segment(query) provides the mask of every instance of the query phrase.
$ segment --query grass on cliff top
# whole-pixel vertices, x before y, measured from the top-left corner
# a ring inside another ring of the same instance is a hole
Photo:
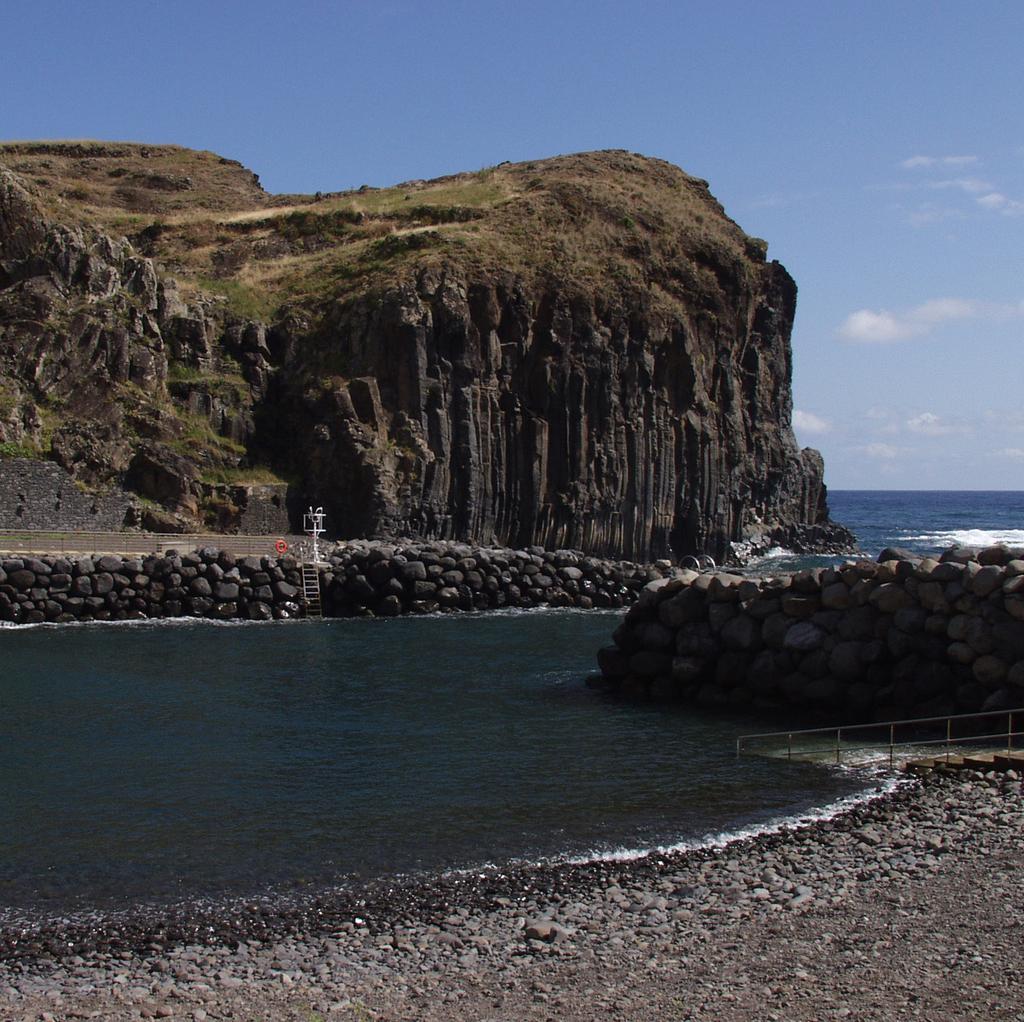
[[[178,147],[95,142],[0,143],[0,162],[28,178],[50,215],[125,234],[189,290],[221,295],[231,310],[247,318],[272,320],[284,306],[352,297],[371,289],[386,288],[426,265],[445,265],[480,275],[513,273],[529,282],[545,276],[585,291],[643,291],[670,306],[691,291],[718,287],[724,278],[745,276],[764,258],[764,243],[749,238],[727,217],[704,183],[663,161],[615,150],[498,166],[427,181],[304,196],[270,196],[261,189],[255,176],[235,161]]]
[[[223,467],[206,469],[201,475],[201,480],[208,484],[231,485],[287,485],[291,482],[275,470],[262,466],[252,466],[250,467]]]
[[[133,214],[152,220],[155,215],[250,208],[270,201],[254,174],[237,162],[208,151],[191,150],[180,146],[76,140],[0,142],[0,163],[30,180],[52,213],[62,212],[106,226]]]

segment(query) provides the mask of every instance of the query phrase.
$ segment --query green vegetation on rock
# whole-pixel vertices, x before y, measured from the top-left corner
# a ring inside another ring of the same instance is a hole
[[[10,441],[0,442],[0,458],[5,459],[39,459],[41,455],[40,451],[32,445],[19,442]]]

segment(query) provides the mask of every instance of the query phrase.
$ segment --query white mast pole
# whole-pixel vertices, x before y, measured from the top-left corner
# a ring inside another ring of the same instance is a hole
[[[324,531],[323,523],[325,518],[322,506],[315,509],[311,505],[305,515],[306,521],[305,531],[312,536],[312,544],[313,562],[319,564],[321,560],[319,545],[319,537]]]

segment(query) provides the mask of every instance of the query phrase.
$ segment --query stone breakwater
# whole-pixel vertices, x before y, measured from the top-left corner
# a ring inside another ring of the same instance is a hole
[[[574,551],[484,549],[461,544],[393,545],[364,542],[337,547],[319,571],[324,613],[330,616],[376,616],[537,606],[595,608],[623,607],[635,602],[645,585],[678,574],[666,561],[650,567],[593,558]],[[83,558],[0,556],[0,621],[22,624],[134,620],[183,617],[262,621],[301,617],[305,611],[300,562],[291,556],[236,557],[226,551],[203,549],[189,553],[172,552],[133,559],[111,555]]]
[[[0,560],[0,620],[21,624],[135,620],[182,617],[258,620],[285,619],[302,615],[302,581],[298,563],[294,558],[249,557],[237,558],[224,551],[205,549],[192,553],[155,555],[143,558],[126,558],[110,555],[72,559],[61,557],[6,557]]]
[[[484,548],[455,543],[404,545],[359,542],[340,547],[329,557],[329,568],[323,572],[326,611],[337,616],[396,616],[405,612],[430,613],[441,611],[540,607],[618,608],[634,603],[645,586],[681,574],[665,560],[646,567],[629,562],[604,560],[571,550],[549,551],[535,545],[527,549]]]
[[[691,572],[649,583],[614,635],[614,643],[597,654],[601,672],[590,683],[628,694],[688,700],[704,705],[819,711],[833,720],[883,720],[1007,709],[1024,704],[1024,550],[1000,546],[978,550],[953,547],[936,560],[883,555],[879,562],[849,561],[838,567],[756,579],[726,573],[702,574]]]

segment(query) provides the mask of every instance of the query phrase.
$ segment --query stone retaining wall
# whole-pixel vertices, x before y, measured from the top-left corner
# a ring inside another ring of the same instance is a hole
[[[202,483],[201,488],[205,504],[217,520],[214,524],[216,531],[244,535],[288,535],[302,525],[302,514],[299,508],[289,506],[295,503],[294,496],[289,500],[289,487],[285,484],[212,484]]]
[[[228,491],[229,497],[239,508],[238,532],[249,535],[283,535],[293,531],[293,524],[289,514],[287,485],[252,485],[231,486]],[[297,514],[294,528],[301,527],[301,514]]]
[[[979,551],[954,548],[937,560],[862,561],[780,577],[752,579],[725,573],[699,575],[693,572],[650,583],[614,635],[615,645],[600,650],[598,658],[601,674],[590,683],[629,694],[688,700],[704,705],[817,711],[835,722],[897,719],[1001,709],[1024,705],[1024,550],[995,547]]]
[[[51,461],[18,458],[0,460],[0,528],[51,531],[115,531],[140,524],[148,513],[131,494],[120,491],[104,494],[92,494],[79,489],[74,480],[61,466]],[[254,535],[286,535],[301,523],[301,510],[291,505],[287,484],[200,484],[206,505],[221,510],[223,520],[213,524],[218,531]],[[167,515],[164,525],[173,524],[173,516]]]
[[[396,616],[400,614],[534,606],[619,607],[633,603],[646,584],[679,573],[664,561],[654,568],[601,560],[573,551],[483,549],[460,544],[401,545],[361,541],[336,548],[320,573],[324,613],[329,616]],[[184,617],[255,620],[286,619],[304,614],[299,563],[292,557],[237,557],[224,551],[205,549],[191,553],[129,558],[111,555],[85,558],[0,556],[0,621],[28,623]]]
[[[0,529],[113,531],[121,529],[134,514],[132,502],[125,495],[98,495],[86,493],[78,489],[70,475],[54,462],[20,459],[0,459]]]

